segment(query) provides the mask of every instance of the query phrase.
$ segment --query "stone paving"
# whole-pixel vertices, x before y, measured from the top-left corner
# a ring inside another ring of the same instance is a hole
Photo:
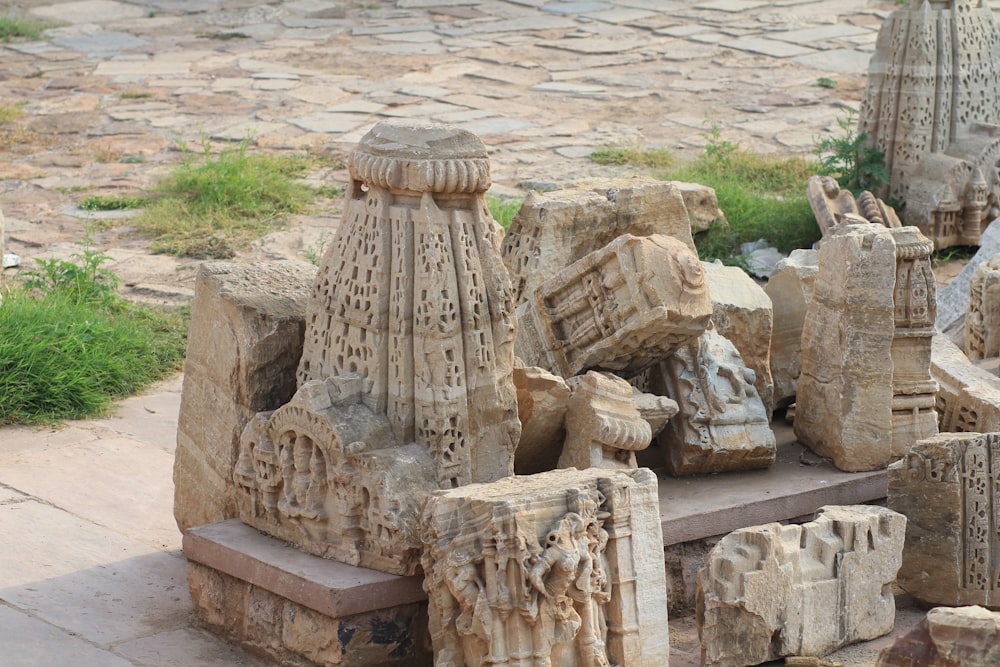
[[[262,150],[346,152],[373,123],[389,117],[455,123],[482,136],[490,149],[497,195],[524,194],[520,187],[628,171],[594,165],[586,156],[605,145],[668,147],[682,157],[698,155],[713,123],[723,138],[755,151],[806,154],[822,134],[834,131],[844,108],[857,108],[878,27],[896,3],[876,0],[600,0],[407,0],[340,3],[311,0],[266,3],[243,0],[85,0],[81,1],[21,0],[16,6],[36,16],[66,22],[38,42],[0,44],[0,107],[23,103],[26,116],[0,129],[14,139],[0,157],[0,207],[6,217],[9,248],[31,266],[33,258],[74,253],[88,221],[74,205],[91,194],[132,194],[148,187],[182,158],[178,145],[249,140]],[[72,424],[60,431],[0,429],[0,660],[5,665],[265,665],[191,626],[180,539],[171,519],[171,469],[179,379],[149,395],[129,400],[115,419]],[[196,262],[155,255],[125,225],[94,233],[96,245],[115,257],[128,295],[172,301],[190,298]],[[331,234],[338,213],[333,209],[301,217],[239,256],[243,261],[303,256]],[[696,649],[679,619],[676,664],[696,664]],[[342,183],[347,173],[333,170],[318,177]],[[817,85],[821,78],[836,82],[834,89]]]

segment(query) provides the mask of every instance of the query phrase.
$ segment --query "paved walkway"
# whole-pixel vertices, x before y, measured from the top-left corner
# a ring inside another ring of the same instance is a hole
[[[24,0],[17,4],[40,17],[69,22],[39,42],[0,45],[0,106],[24,103],[25,118],[0,128],[0,206],[7,219],[8,247],[25,259],[73,252],[84,230],[75,206],[85,195],[123,193],[146,187],[178,161],[177,139],[197,148],[203,138],[238,141],[247,137],[264,149],[346,151],[375,122],[386,117],[454,122],[483,136],[491,151],[497,193],[516,193],[521,182],[550,182],[610,172],[585,158],[595,148],[642,143],[694,156],[705,143],[706,124],[716,124],[723,138],[756,150],[808,153],[817,135],[834,129],[842,107],[858,105],[878,25],[895,4],[889,1],[841,0],[617,0],[568,2],[555,0],[409,0],[339,3],[308,0],[267,4],[244,0],[157,0],[60,2]],[[110,419],[69,424],[60,431],[0,428],[0,663],[6,666],[63,665],[265,665],[192,626],[179,535],[173,522],[171,473],[180,383],[176,378],[144,396],[131,399]],[[97,244],[114,256],[128,292],[176,300],[189,296],[195,268],[193,262],[153,255],[124,229],[98,233]],[[337,223],[331,211],[293,221],[289,230],[265,238],[242,259],[301,257]],[[680,624],[677,658],[690,664],[696,649]],[[343,181],[343,170],[325,176]],[[835,88],[816,86],[822,77]]]

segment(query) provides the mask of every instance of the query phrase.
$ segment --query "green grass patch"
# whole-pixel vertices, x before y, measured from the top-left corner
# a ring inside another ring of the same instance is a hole
[[[0,124],[8,123],[18,119],[24,115],[23,107],[23,103],[19,104],[7,105],[0,105]]]
[[[126,91],[120,94],[120,99],[126,100],[127,99],[147,99],[155,97],[153,93],[145,91]]]
[[[590,155],[590,159],[597,164],[622,166],[629,165],[651,169],[667,169],[675,164],[675,157],[669,149],[663,148],[643,148],[639,146],[629,147],[607,147],[594,152]]]
[[[487,206],[493,218],[505,231],[509,230],[511,224],[514,216],[520,210],[523,200],[519,198],[509,199],[503,199],[487,193],[486,198]]]
[[[79,209],[91,211],[106,211],[136,209],[142,208],[148,205],[151,200],[147,197],[135,196],[131,197],[121,196],[92,196],[84,199],[78,205]]]
[[[285,215],[304,212],[316,196],[316,191],[298,180],[312,167],[312,160],[305,156],[280,156],[248,153],[248,142],[244,141],[237,147],[227,148],[215,155],[207,147],[199,157],[187,151],[185,161],[156,188],[156,195],[143,214],[133,221],[139,231],[151,238],[153,251],[199,258],[225,258],[233,256],[236,248],[279,227]]]
[[[0,17],[0,42],[8,43],[12,41],[35,41],[43,39],[43,31],[63,24],[43,20],[20,14],[7,14]]]
[[[64,419],[89,418],[105,414],[114,400],[127,396],[179,369],[184,356],[189,313],[187,308],[140,307],[122,300],[117,293],[117,277],[102,266],[109,258],[86,248],[73,262],[62,260],[39,261],[39,267],[24,285],[11,289],[0,302],[0,425],[52,423]]]

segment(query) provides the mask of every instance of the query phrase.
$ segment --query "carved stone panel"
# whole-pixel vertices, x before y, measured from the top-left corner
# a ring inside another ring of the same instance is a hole
[[[976,267],[969,285],[969,306],[965,322],[965,350],[970,359],[976,360],[1000,356],[1000,258],[996,256]]]
[[[929,604],[963,605],[976,604],[1000,610],[1000,472],[1000,434],[944,433],[916,444],[905,458],[889,468],[889,506],[907,516],[909,524],[898,583],[915,597]]]
[[[501,664],[516,667],[559,665],[566,667],[662,667],[669,663],[666,592],[655,476],[649,470],[613,471],[567,469],[438,492],[428,501],[423,522],[425,588],[429,597],[430,629],[437,667],[476,667]]]
[[[943,432],[1000,432],[1000,378],[986,370],[973,365],[961,350],[944,335],[939,334],[932,338],[932,375],[939,385],[936,407],[939,417],[939,429]]]
[[[895,641],[892,646],[882,649],[875,667],[994,667],[1000,664],[1000,614],[977,606],[957,608],[940,607],[930,610],[915,628]]]
[[[697,618],[702,648],[702,665],[735,667],[757,664],[785,656],[822,656],[851,643],[872,639],[892,631],[896,608],[891,586],[899,569],[907,518],[886,508],[874,506],[828,506],[820,509],[815,520],[801,525],[770,524],[742,529],[725,536],[713,549],[698,576]]]
[[[667,356],[679,346],[702,332],[710,320],[712,308],[703,270],[695,254],[677,239],[660,235],[638,237],[626,234],[571,265],[540,285],[518,311],[519,330],[516,343],[517,356],[527,365],[538,365],[566,378],[587,370],[605,370],[627,378]]]
[[[667,467],[671,475],[686,475],[768,467],[774,462],[776,454],[776,440],[769,424],[769,415],[754,386],[754,372],[745,366],[734,345],[713,329],[708,329],[699,337],[684,346],[649,372],[650,389],[655,393],[672,397],[678,402],[679,412],[657,437],[657,443],[664,450]]]

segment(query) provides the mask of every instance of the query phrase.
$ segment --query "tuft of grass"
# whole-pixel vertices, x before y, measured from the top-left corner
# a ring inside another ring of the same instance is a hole
[[[524,199],[502,199],[491,194],[487,194],[486,197],[487,206],[493,218],[505,231],[509,230],[513,218],[520,209]]]
[[[590,155],[590,160],[598,164],[622,166],[629,165],[651,169],[666,169],[672,166],[675,161],[674,154],[667,148],[645,148],[637,146],[621,147],[609,146],[596,151]]]
[[[23,116],[24,114],[23,107],[23,103],[19,104],[9,105],[0,105],[0,124],[9,123]]]
[[[124,100],[127,99],[147,99],[155,97],[153,93],[146,91],[126,91],[121,93],[119,97]]]
[[[102,196],[98,195],[85,198],[78,205],[79,209],[91,211],[105,211],[135,209],[143,208],[150,203],[150,198],[138,196],[133,197],[119,196]]]
[[[183,360],[189,309],[142,307],[127,303],[117,293],[118,278],[103,266],[110,258],[85,246],[82,252],[74,256],[75,261],[53,260],[38,262],[39,270],[31,273],[25,284],[8,292],[0,303],[0,424],[37,424],[98,416],[105,414],[114,399],[124,397],[177,370]]]
[[[315,190],[297,180],[311,165],[309,158],[302,156],[253,155],[248,150],[249,141],[242,141],[238,147],[225,149],[215,155],[206,142],[200,158],[186,150],[184,162],[155,188],[158,195],[134,222],[139,231],[151,238],[153,251],[198,258],[225,258],[234,256],[236,248],[271,231],[280,225],[284,216],[304,211],[315,196]]]
[[[838,84],[837,81],[829,77],[819,77],[813,85],[820,88],[829,89],[836,89]]]
[[[7,14],[0,17],[0,42],[8,43],[12,41],[35,41],[43,39],[43,31],[63,24],[43,20],[20,14]]]

